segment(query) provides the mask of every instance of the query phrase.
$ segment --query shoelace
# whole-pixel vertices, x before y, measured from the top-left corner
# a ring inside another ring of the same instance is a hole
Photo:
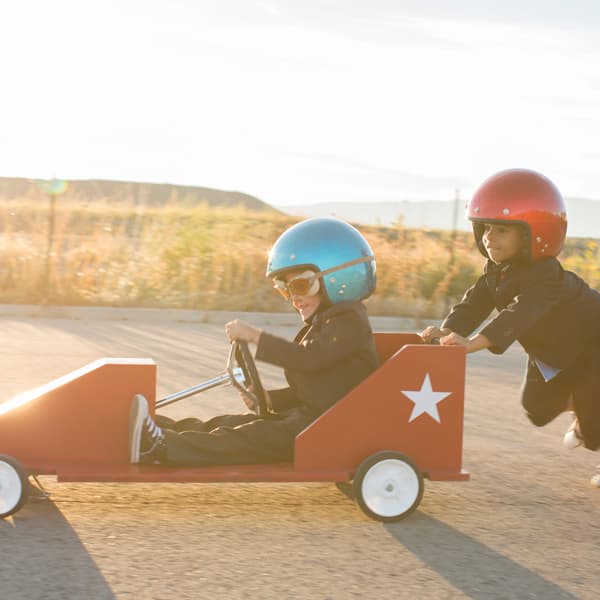
[[[147,415],[145,424],[148,433],[153,443],[161,440],[164,436],[162,429]]]

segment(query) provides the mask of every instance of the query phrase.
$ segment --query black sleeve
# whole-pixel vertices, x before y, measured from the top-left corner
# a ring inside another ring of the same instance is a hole
[[[350,308],[339,312],[324,321],[320,334],[311,339],[305,344],[292,342],[265,332],[261,334],[256,353],[256,359],[285,368],[292,369],[303,372],[325,369],[361,349],[365,347],[366,341],[372,339],[372,332],[367,318]]]
[[[489,315],[495,307],[492,297],[485,279],[482,275],[472,287],[467,290],[460,302],[452,307],[451,311],[442,324],[441,328],[446,328],[464,337],[470,335]]]
[[[539,263],[535,263],[521,273],[519,280],[519,291],[513,299],[480,333],[493,343],[489,350],[496,354],[502,354],[512,343],[533,326],[553,308],[560,301],[561,279],[562,270],[557,261],[547,260]]]

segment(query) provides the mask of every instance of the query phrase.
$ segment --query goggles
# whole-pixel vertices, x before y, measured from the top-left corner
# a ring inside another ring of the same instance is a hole
[[[274,288],[288,301],[293,295],[298,296],[315,296],[320,291],[320,286],[318,278],[318,274],[313,271],[305,271],[288,281],[276,280],[274,283]]]
[[[319,292],[320,288],[319,278],[345,268],[358,264],[373,261],[375,256],[365,256],[341,264],[322,271],[316,272],[308,270],[301,273],[287,282],[285,281],[276,279],[274,282],[274,288],[281,293],[286,300],[290,299],[292,295],[305,296],[314,296]]]

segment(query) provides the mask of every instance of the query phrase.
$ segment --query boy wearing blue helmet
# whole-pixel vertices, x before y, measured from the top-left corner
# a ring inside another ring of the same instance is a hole
[[[137,395],[132,406],[130,428],[131,462],[156,462],[185,465],[212,465],[292,461],[295,436],[376,369],[378,362],[374,341],[363,300],[373,293],[375,286],[375,259],[367,242],[355,228],[338,219],[320,218],[300,222],[282,234],[271,250],[266,275],[274,281],[275,287],[296,309],[304,323],[293,342],[280,338],[240,320],[231,321],[225,328],[229,340],[246,342],[256,346],[256,359],[282,367],[288,384],[285,388],[267,392],[268,416],[260,416],[254,413],[218,416],[204,422],[194,418],[175,421],[164,416],[150,417],[145,399]],[[249,409],[254,409],[252,399],[242,396]]]

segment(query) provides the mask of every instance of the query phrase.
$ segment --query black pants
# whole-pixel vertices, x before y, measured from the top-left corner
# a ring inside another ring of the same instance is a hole
[[[169,464],[191,465],[259,464],[264,463],[289,462],[293,460],[293,454],[295,435],[286,425],[284,419],[270,418],[262,418],[252,413],[249,414],[225,415],[214,417],[204,422],[196,418],[188,418],[177,421],[158,414],[155,422],[164,430]]]
[[[561,413],[569,409],[569,400],[572,395],[572,405],[579,422],[579,430],[586,448],[596,451],[600,446],[600,349],[590,348],[583,353],[572,366],[565,370],[546,383],[537,366],[531,356],[528,360],[521,396],[522,404],[529,419],[537,426],[546,425]]]

